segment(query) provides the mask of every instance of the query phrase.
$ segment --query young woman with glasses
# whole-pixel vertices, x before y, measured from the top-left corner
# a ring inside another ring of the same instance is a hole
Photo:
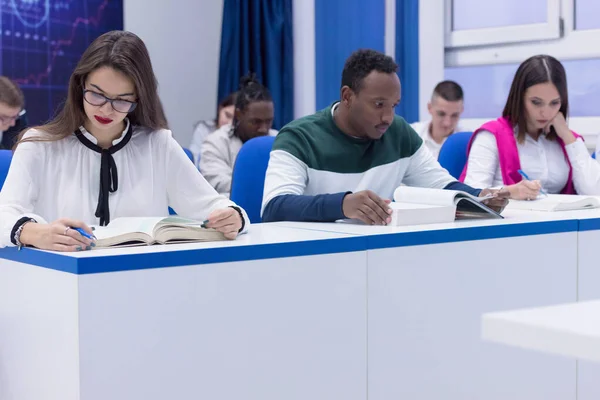
[[[232,240],[250,224],[244,211],[212,188],[193,165],[167,128],[167,123],[157,91],[157,83],[146,46],[139,37],[129,32],[113,31],[100,36],[86,50],[70,78],[66,102],[56,117],[45,125],[27,130],[17,144],[9,172],[0,196],[0,247],[27,245],[57,251],[91,250],[95,243],[73,228],[81,228],[91,236],[91,224],[106,225],[116,217],[167,216],[169,205],[181,216],[207,222],[207,227],[216,229]]]

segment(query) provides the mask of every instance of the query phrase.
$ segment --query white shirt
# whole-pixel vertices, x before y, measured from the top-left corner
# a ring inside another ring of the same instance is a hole
[[[202,145],[207,136],[217,130],[217,127],[214,121],[209,120],[205,121],[200,121],[195,127],[192,139],[188,149],[192,152],[195,164],[199,167]]]
[[[101,155],[83,145],[74,134],[61,140],[49,142],[22,142],[15,151],[5,183],[0,195],[0,247],[11,246],[10,233],[15,223],[23,216],[29,216],[41,223],[51,222],[63,217],[81,220],[90,225],[96,225],[100,222],[94,214],[98,203]],[[234,205],[230,200],[217,194],[201,175],[168,130],[151,131],[147,128],[135,127],[130,140],[123,148],[113,154],[118,173],[118,191],[109,194],[109,205],[111,220],[121,217],[147,217],[168,216],[168,206],[173,207],[180,216],[204,221],[212,211]],[[85,137],[97,145],[97,140],[82,128]],[[25,137],[44,135],[38,131],[29,131]],[[125,135],[125,130],[120,137],[113,141],[113,145],[119,143]],[[245,231],[249,225],[249,219],[245,216]]]
[[[202,174],[217,192],[227,197],[230,195],[233,170],[237,156],[243,145],[242,140],[234,134],[231,124],[226,124],[206,137],[202,145],[199,168]],[[269,135],[272,136],[277,135],[278,131],[270,128]]]
[[[429,150],[433,156],[437,159],[443,144],[445,142],[446,138],[440,143],[436,142],[431,135],[430,130],[431,120],[426,122],[416,122],[410,125],[419,135],[422,139],[425,145]],[[462,132],[468,130],[458,125],[454,131],[455,132]]]
[[[569,171],[568,163],[565,157],[560,144],[557,140],[549,140],[542,133],[537,141],[527,134],[523,144],[517,143],[517,147],[522,170],[533,180],[540,180],[543,189],[552,194],[560,193],[567,183]],[[464,183],[476,187],[500,187],[504,184],[499,164],[498,149],[495,136],[490,131],[481,131],[474,139],[469,156],[467,172]],[[566,151],[573,168],[573,181],[576,192],[583,195],[600,195],[600,164],[594,162],[581,138],[573,143],[565,146]]]

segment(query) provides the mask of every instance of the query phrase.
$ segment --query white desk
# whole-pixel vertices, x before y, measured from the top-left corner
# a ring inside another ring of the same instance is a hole
[[[578,300],[581,301],[600,299],[600,254],[599,250],[600,242],[600,210],[596,209],[577,212],[562,213],[560,214],[572,216],[577,214],[579,220],[578,247]],[[578,400],[596,400],[600,398],[600,364],[595,362],[583,360],[578,360],[577,376],[578,382]]]
[[[577,301],[583,301],[600,299],[600,275],[598,247],[600,243],[600,209],[563,212],[541,213],[528,213],[527,218],[554,219],[577,219],[579,224],[578,233],[578,268],[577,291]],[[584,360],[577,360],[577,400],[597,400],[600,396],[600,363]]]
[[[600,362],[600,300],[574,303],[483,314],[482,319],[482,335],[483,339],[500,343],[597,362]]]
[[[259,399],[264,400],[297,399],[366,399],[366,253],[363,239],[345,235],[256,225],[251,227],[251,233],[231,242],[144,247],[63,254],[54,254],[28,249],[2,249],[0,253],[0,302],[0,400],[70,400]]]
[[[482,342],[480,336],[480,319],[483,312],[576,300],[577,272],[577,219],[563,219],[552,213],[535,214],[515,211],[506,213],[506,220],[462,221],[448,224],[396,227],[368,226],[342,223],[318,224],[278,223],[284,226],[368,236],[368,326],[369,400],[405,398],[416,399],[574,399],[576,383],[575,360],[560,359],[544,354],[530,353]]]
[[[0,400],[58,399],[63,400],[198,398],[216,400],[236,398],[285,399],[446,399],[574,399],[576,388],[576,361],[480,342],[480,316],[484,312],[576,301],[578,220],[554,215],[511,214],[511,218],[416,227],[372,227],[341,224],[265,224],[252,226],[251,232],[232,242],[146,247],[62,254],[10,249],[0,251]],[[508,260],[506,249],[523,257]]]

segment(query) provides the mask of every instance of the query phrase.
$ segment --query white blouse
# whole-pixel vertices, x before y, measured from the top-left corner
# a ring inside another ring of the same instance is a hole
[[[12,246],[10,235],[14,225],[21,217],[28,216],[44,224],[63,218],[79,219],[90,225],[99,225],[99,220],[95,215],[100,189],[101,154],[89,149],[73,134],[59,141],[45,142],[26,142],[19,145],[14,153],[8,174],[0,195],[0,247]],[[146,128],[134,127],[130,141],[124,147],[113,154],[118,174],[118,190],[109,195],[110,220],[120,217],[145,217],[168,216],[168,207],[175,209],[180,216],[203,221],[215,209],[225,208],[235,204],[215,191],[202,176],[173,137],[170,130],[151,131]],[[96,145],[97,139],[81,127],[82,134]],[[29,131],[25,137],[40,136],[41,132]],[[118,144],[126,134],[127,128],[122,135],[112,142]],[[244,211],[246,231],[250,223]]]
[[[569,171],[568,164],[560,144],[557,140],[548,140],[546,136],[542,134],[537,141],[527,134],[523,144],[517,142],[517,147],[522,170],[533,180],[540,180],[543,189],[549,193],[560,193],[567,183]],[[500,187],[504,184],[499,163],[497,142],[494,135],[488,131],[481,131],[474,139],[469,156],[467,172],[464,183],[474,187]],[[578,139],[573,143],[565,146],[567,156],[573,167],[573,181],[576,192],[583,195],[600,195],[600,164],[595,162],[591,157],[582,139]]]

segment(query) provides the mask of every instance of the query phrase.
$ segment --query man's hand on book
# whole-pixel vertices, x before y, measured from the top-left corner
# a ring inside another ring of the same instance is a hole
[[[392,211],[389,206],[390,200],[384,200],[370,190],[360,191],[361,192],[347,194],[343,199],[342,208],[343,213],[346,218],[358,219],[369,225],[386,225],[391,222],[391,215]]]
[[[225,238],[232,240],[236,238],[242,225],[242,221],[239,212],[233,208],[229,207],[227,208],[219,209],[212,212],[208,217],[208,221],[206,225],[207,228],[212,228],[224,234]]]
[[[485,197],[491,194],[495,196],[483,201],[483,203],[496,212],[501,213],[508,204],[510,196],[509,190],[504,187],[500,189],[483,189],[480,193],[479,197]]]

